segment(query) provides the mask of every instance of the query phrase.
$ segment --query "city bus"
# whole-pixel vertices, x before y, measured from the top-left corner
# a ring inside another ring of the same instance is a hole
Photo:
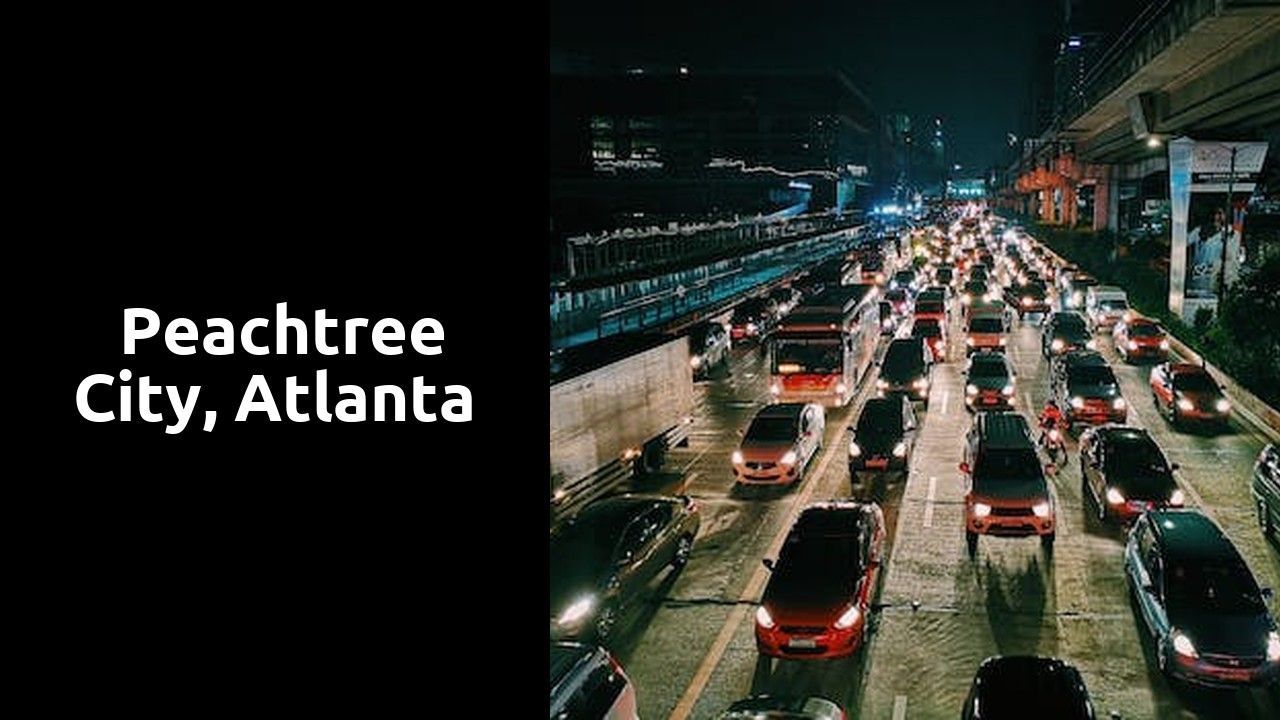
[[[768,346],[771,369],[770,391],[773,402],[816,402],[828,407],[844,406],[852,397],[858,382],[872,363],[880,334],[878,291],[874,285],[855,284],[827,289],[794,309],[775,329],[769,338]]]
[[[861,282],[862,272],[861,263],[844,257],[835,257],[822,262],[809,273],[810,277],[821,281],[827,288],[855,284]]]

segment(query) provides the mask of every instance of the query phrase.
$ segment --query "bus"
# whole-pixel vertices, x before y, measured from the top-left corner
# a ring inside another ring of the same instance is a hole
[[[881,330],[877,287],[867,284],[856,284],[826,289],[817,296],[801,304],[777,326],[769,338],[768,346],[771,369],[770,392],[773,402],[814,402],[829,407],[843,407],[852,397],[859,381],[872,363]]]
[[[829,259],[819,264],[810,272],[809,276],[821,282],[828,288],[859,283],[862,275],[862,269],[860,263],[841,256]]]

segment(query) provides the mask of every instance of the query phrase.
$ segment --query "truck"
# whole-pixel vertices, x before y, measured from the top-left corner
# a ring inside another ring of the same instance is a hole
[[[552,519],[573,513],[592,500],[621,488],[632,478],[659,473],[670,447],[687,444],[694,399],[688,337],[648,333],[616,335],[555,352],[551,357],[550,388],[550,486]]]

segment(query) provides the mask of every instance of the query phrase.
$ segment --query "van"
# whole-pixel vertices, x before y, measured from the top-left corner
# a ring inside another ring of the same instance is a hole
[[[1116,286],[1097,285],[1087,289],[1085,299],[1085,314],[1087,322],[1091,331],[1096,331],[1101,328],[1112,328],[1117,321],[1126,320],[1132,317],[1125,291]]]

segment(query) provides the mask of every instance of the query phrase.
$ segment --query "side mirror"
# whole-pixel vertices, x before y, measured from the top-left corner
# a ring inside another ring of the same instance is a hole
[[[1273,589],[1270,587],[1264,587],[1260,589],[1260,593],[1263,598],[1267,600],[1271,600],[1274,595]]]
[[[768,558],[764,558],[762,561],[763,566],[770,571],[773,571],[775,566],[773,559]]]
[[[970,465],[966,462],[961,462],[958,467],[961,472],[967,474],[970,472]]]
[[[1170,468],[1172,470],[1179,470],[1180,468],[1180,464],[1175,462],[1176,463],[1171,463]]]

